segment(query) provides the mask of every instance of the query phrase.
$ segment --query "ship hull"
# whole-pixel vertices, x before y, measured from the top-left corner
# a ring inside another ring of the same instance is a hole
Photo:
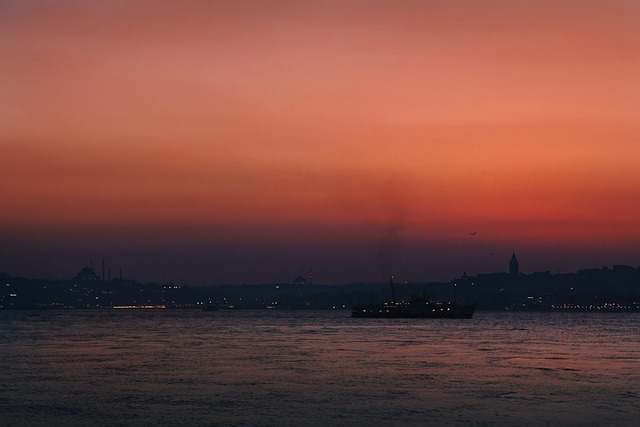
[[[382,305],[354,306],[352,310],[352,318],[429,318],[440,319],[444,318],[449,319],[471,319],[475,310],[475,305],[443,304],[428,303],[419,305],[404,303],[386,303]]]

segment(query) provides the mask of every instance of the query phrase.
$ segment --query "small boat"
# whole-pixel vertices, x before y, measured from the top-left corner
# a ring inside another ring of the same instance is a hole
[[[451,318],[468,319],[472,318],[475,308],[475,304],[459,304],[455,302],[455,284],[454,287],[454,302],[438,302],[430,301],[423,297],[413,295],[409,301],[396,301],[393,285],[393,275],[390,280],[392,295],[392,301],[383,303],[382,305],[377,304],[358,306],[352,308],[352,318]]]
[[[218,305],[214,303],[209,300],[208,302],[203,304],[202,306],[202,310],[205,311],[218,311]]]

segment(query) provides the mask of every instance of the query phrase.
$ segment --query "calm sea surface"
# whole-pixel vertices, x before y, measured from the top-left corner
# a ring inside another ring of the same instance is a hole
[[[636,314],[561,314],[477,312],[473,320],[351,319],[346,311],[325,312],[130,310],[61,311],[0,311],[0,426],[99,426],[103,425],[284,426],[324,425],[328,426],[521,425],[640,425],[640,316]]]

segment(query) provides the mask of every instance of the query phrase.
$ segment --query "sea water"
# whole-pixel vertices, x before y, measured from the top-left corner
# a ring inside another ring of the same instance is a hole
[[[640,315],[629,313],[543,313],[477,312],[472,320],[420,319],[351,319],[348,311],[231,311],[204,312],[193,310],[65,310],[57,311],[0,311],[0,425],[5,426],[299,426],[552,425],[608,425],[637,426],[640,420]]]

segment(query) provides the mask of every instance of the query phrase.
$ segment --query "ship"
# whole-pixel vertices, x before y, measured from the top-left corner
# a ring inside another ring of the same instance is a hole
[[[412,296],[409,301],[397,301],[393,287],[393,276],[391,279],[392,301],[381,304],[374,304],[357,306],[353,306],[351,318],[432,318],[471,319],[475,310],[475,304],[460,304],[455,302],[455,286],[454,289],[454,302],[443,302],[431,301],[423,297],[416,296]]]
[[[409,301],[396,301],[386,302],[381,305],[375,305],[353,306],[351,317],[356,318],[451,318],[468,319],[472,318],[475,308],[475,304],[458,304],[454,302],[432,302],[420,297],[415,296]]]

